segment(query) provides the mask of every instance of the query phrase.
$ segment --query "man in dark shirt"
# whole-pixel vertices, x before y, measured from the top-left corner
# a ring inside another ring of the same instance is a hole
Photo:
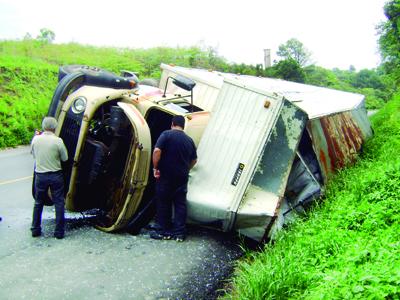
[[[187,211],[186,202],[187,186],[190,169],[196,164],[197,160],[196,148],[192,139],[183,132],[185,121],[184,116],[175,116],[172,120],[171,130],[164,131],[157,140],[153,154],[153,170],[156,180],[156,204],[157,222],[159,226],[159,230],[150,234],[151,238],[158,239],[169,239],[173,238],[178,241],[184,241],[186,232],[185,230]],[[174,208],[174,221],[172,225],[172,205]]]

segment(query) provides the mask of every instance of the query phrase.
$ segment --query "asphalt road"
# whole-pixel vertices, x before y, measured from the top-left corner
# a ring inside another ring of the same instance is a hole
[[[150,239],[146,231],[136,236],[125,233],[111,234],[102,232],[91,227],[91,216],[78,213],[66,213],[67,225],[66,237],[62,240],[58,240],[53,237],[54,225],[54,207],[44,207],[42,228],[45,234],[38,238],[32,238],[29,231],[31,219],[33,200],[31,194],[31,178],[33,163],[28,147],[0,151],[0,215],[3,219],[0,223],[0,299],[162,299],[215,299],[218,291],[231,272],[234,261],[241,255],[241,250],[236,239],[226,234],[190,226],[188,238],[183,244],[175,241],[159,241]]]

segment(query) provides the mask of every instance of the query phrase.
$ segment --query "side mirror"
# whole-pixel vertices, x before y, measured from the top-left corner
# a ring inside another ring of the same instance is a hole
[[[177,86],[187,91],[192,91],[196,84],[194,81],[188,78],[178,75],[174,78],[173,79],[173,83]]]
[[[195,87],[196,83],[192,80],[183,76],[179,75],[175,76],[177,77],[173,77],[169,76],[166,81],[164,91],[163,97],[165,97],[169,79],[171,78],[172,79],[174,84],[179,87],[187,91],[189,91],[193,92],[193,88]]]
[[[177,77],[173,77],[169,76],[166,81],[163,97],[165,98],[166,96],[166,92],[168,84],[169,79],[172,78],[174,84],[179,87],[187,91],[189,91],[191,92],[190,97],[191,97],[191,101],[192,113],[193,111],[193,88],[195,87],[196,83],[192,80],[183,76],[179,75],[175,76]]]

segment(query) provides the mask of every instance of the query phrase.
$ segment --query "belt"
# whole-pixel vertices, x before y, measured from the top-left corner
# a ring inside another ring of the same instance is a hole
[[[62,173],[62,170],[57,170],[59,171],[55,171],[43,172],[37,172],[35,171],[36,174],[55,174]]]

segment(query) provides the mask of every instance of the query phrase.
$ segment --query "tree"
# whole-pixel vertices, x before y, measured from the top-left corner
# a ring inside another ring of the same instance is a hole
[[[305,48],[303,44],[298,40],[294,38],[288,40],[285,44],[280,45],[276,54],[283,59],[287,60],[288,59],[292,59],[296,61],[301,67],[308,65],[311,61],[311,52]]]
[[[308,84],[320,86],[327,87],[335,88],[339,86],[339,81],[337,77],[333,71],[318,66],[312,65],[305,67],[304,70],[306,78],[306,83]]]
[[[378,28],[378,32],[380,35],[379,40],[379,44],[383,61],[384,66],[387,73],[391,73],[397,81],[400,81],[400,0],[391,0],[385,4],[384,9],[385,16],[387,17],[387,21],[381,24]]]
[[[266,70],[267,75],[273,75],[273,77],[281,78],[285,80],[298,82],[303,83],[305,82],[305,73],[298,62],[295,60],[291,58],[288,59],[279,61],[277,64],[272,67],[272,74],[267,74],[270,72]]]
[[[23,40],[32,40],[32,37],[30,33],[28,32],[27,32],[24,37]]]
[[[359,88],[372,88],[378,90],[382,90],[386,87],[385,86],[380,77],[375,70],[362,69],[357,73],[356,73],[351,83],[354,87]]]
[[[52,43],[55,39],[55,33],[51,30],[46,28],[42,28],[41,30],[40,28],[40,33],[37,37],[37,41],[38,40],[42,42],[48,43]]]

